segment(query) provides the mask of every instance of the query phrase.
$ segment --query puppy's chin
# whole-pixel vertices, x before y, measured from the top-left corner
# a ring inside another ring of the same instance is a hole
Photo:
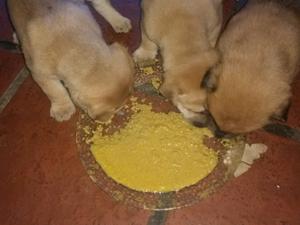
[[[85,112],[88,114],[91,119],[103,122],[105,122],[107,121],[113,116],[114,112],[113,108],[106,104],[98,103],[99,104],[94,104],[87,106],[84,107]]]
[[[202,112],[194,112],[184,107],[181,103],[177,103],[176,105],[178,109],[186,120],[192,124],[198,127],[202,127],[206,126],[207,122],[207,117],[205,113],[204,114],[205,110],[203,106],[203,110],[200,111]]]
[[[101,122],[105,122],[110,120],[114,114],[113,112],[106,111],[96,112],[92,110],[88,110],[87,112],[90,117],[94,120],[96,120]]]

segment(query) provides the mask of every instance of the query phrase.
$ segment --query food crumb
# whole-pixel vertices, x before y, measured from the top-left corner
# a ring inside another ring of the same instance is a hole
[[[154,88],[158,90],[161,84],[161,80],[160,79],[156,77],[157,78],[153,78],[152,77],[151,82]]]
[[[144,73],[142,74],[149,75],[150,75],[154,73],[154,71],[152,67],[150,65],[149,67],[145,67],[141,68],[142,72]]]

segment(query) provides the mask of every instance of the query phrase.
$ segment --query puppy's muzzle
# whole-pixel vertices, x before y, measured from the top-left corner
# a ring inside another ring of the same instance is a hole
[[[193,118],[191,121],[194,126],[201,128],[206,127],[208,126],[209,116],[210,115],[208,111],[206,109],[205,111],[198,113],[196,114],[198,114],[197,118]]]
[[[214,132],[215,137],[220,138],[224,138],[228,133],[225,132],[217,128]]]
[[[204,124],[204,126],[209,128],[214,134],[216,138],[231,138],[235,136],[235,135],[221,130],[213,117],[210,112],[206,110],[206,111],[202,113],[205,113],[206,117],[206,124]],[[199,127],[201,126],[196,126]]]

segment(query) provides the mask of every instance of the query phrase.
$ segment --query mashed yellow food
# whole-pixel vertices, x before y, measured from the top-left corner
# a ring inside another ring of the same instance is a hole
[[[96,160],[107,174],[117,182],[135,190],[147,192],[162,192],[175,191],[185,187],[196,183],[205,177],[213,170],[217,163],[218,159],[216,152],[206,147],[202,142],[204,136],[211,136],[210,130],[205,129],[201,129],[194,127],[183,120],[180,114],[172,112],[168,114],[151,112],[151,106],[138,104],[136,107],[139,111],[134,114],[131,119],[125,127],[111,136],[102,136],[101,132],[96,132],[92,138],[92,143],[91,150]]]

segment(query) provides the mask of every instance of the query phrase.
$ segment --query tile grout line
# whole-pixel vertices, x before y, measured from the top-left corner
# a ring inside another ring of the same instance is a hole
[[[2,95],[0,98],[0,113],[2,113],[2,112],[14,96],[29,74],[29,72],[26,67],[23,67],[17,75],[15,79],[14,79],[6,90]]]
[[[289,125],[277,123],[272,123],[274,124],[269,124],[267,125],[263,128],[264,130],[265,131],[274,135],[275,135],[286,138],[292,140],[300,142],[300,131],[299,129],[290,127]]]
[[[147,225],[165,225],[168,219],[169,214],[169,210],[174,209],[174,204],[173,206],[174,200],[174,192],[169,192],[165,193],[161,193],[159,198],[159,202],[156,208],[162,210],[155,211],[154,210],[148,219]],[[167,209],[165,210],[162,209]]]
[[[165,225],[168,217],[168,211],[154,211],[151,216],[150,216],[148,220],[147,225]]]

